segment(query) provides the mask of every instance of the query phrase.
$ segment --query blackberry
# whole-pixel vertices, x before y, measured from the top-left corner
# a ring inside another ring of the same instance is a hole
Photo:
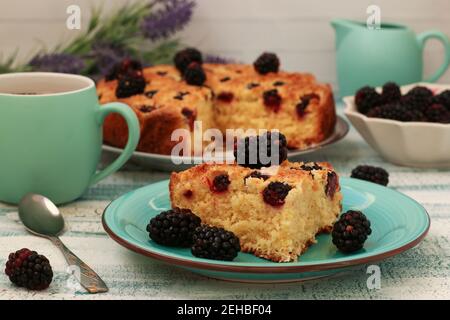
[[[199,63],[195,62],[192,62],[187,68],[184,73],[184,80],[190,85],[201,86],[206,80],[206,75],[202,67]]]
[[[445,106],[449,112],[450,110],[450,90],[446,90],[433,97],[433,103],[441,104]]]
[[[370,222],[362,212],[350,210],[343,214],[340,218],[334,225],[332,231],[332,242],[339,250],[345,253],[350,253],[362,249],[366,240],[371,233]]]
[[[318,170],[322,170],[323,168],[315,162],[311,163],[305,163],[300,166],[300,169],[307,171]]]
[[[232,261],[241,250],[239,238],[233,233],[222,228],[214,227],[206,225],[203,225],[196,228],[193,237],[193,244],[191,248],[191,251],[194,256],[201,258],[219,260]]]
[[[273,165],[278,165],[287,159],[287,142],[285,136],[281,133],[268,131],[267,133],[259,136],[254,136],[246,137],[238,141],[235,146],[234,153],[235,158],[238,164],[242,166],[254,169],[259,169],[263,167],[267,167]],[[278,154],[272,154],[272,150],[278,145]],[[265,159],[261,159],[261,152],[267,157],[268,163],[266,163]],[[267,152],[261,151],[263,147]]]
[[[396,102],[400,100],[402,95],[401,94],[400,88],[396,83],[392,82],[388,82],[386,83],[385,83],[382,89],[381,99],[383,104],[394,102]]]
[[[339,184],[339,179],[337,175],[334,171],[331,171],[327,173],[327,183],[325,189],[325,193],[328,197],[332,199],[338,188]]]
[[[222,92],[218,94],[216,98],[218,100],[226,103],[230,103],[232,102],[234,97],[233,93],[229,92]]]
[[[273,89],[271,90],[266,91],[263,93],[263,97],[264,105],[267,107],[272,109],[276,112],[278,112],[281,106],[282,98],[279,94],[277,89]]]
[[[126,76],[133,75],[133,74],[142,76],[142,64],[138,61],[127,58],[113,66],[113,68],[107,73],[105,77],[107,81],[115,80],[119,80],[124,77]]]
[[[183,76],[188,66],[193,62],[195,62],[201,65],[203,61],[202,55],[200,51],[194,48],[187,48],[178,52],[177,52],[174,58],[174,63],[176,67],[180,72]]]
[[[267,52],[263,53],[263,55],[262,53],[254,63],[254,67],[256,71],[260,74],[264,75],[268,73],[273,72],[275,73],[278,72],[280,66],[280,62],[276,54]]]
[[[381,95],[372,87],[366,86],[358,90],[355,96],[355,103],[357,107],[359,112],[365,114],[371,109],[381,104]]]
[[[263,194],[263,198],[265,202],[272,206],[281,206],[285,203],[285,199],[292,188],[292,187],[285,183],[279,182],[272,182],[264,189]]]
[[[43,290],[49,287],[53,277],[53,272],[48,259],[44,255],[39,255],[36,251],[32,251],[26,248],[24,248],[9,255],[5,270],[6,275],[8,276],[11,282],[20,287],[24,287],[30,290]]]
[[[428,107],[425,111],[425,115],[428,121],[432,122],[443,123],[450,123],[450,112],[444,105],[440,104],[432,104],[432,105]]]
[[[423,112],[432,102],[433,96],[433,92],[429,89],[425,87],[421,86],[417,86],[410,90],[406,95],[402,97],[402,104],[410,109],[418,110]]]
[[[303,117],[304,116],[306,112],[306,108],[308,107],[311,100],[314,99],[320,99],[320,98],[317,94],[313,93],[309,94],[307,94],[301,97],[300,96],[300,101],[296,106],[296,111],[299,117]]]
[[[231,182],[230,182],[228,174],[222,174],[217,176],[213,179],[213,181],[211,187],[212,191],[219,193],[227,191],[229,186]]]
[[[353,169],[351,173],[351,177],[357,179],[364,180],[379,184],[385,186],[387,186],[389,182],[389,176],[388,172],[384,169],[383,168],[366,165],[360,165]]]
[[[116,97],[119,98],[126,98],[135,95],[144,93],[146,85],[146,80],[142,77],[129,76],[125,76],[119,80],[119,83],[116,90]]]
[[[195,230],[201,223],[201,219],[188,209],[173,208],[173,209],[163,212],[151,219],[146,229],[149,233],[150,238],[157,243],[163,245],[175,247],[188,247],[192,245],[192,237]]]
[[[423,113],[419,110],[415,109],[411,109],[402,104],[398,102],[393,102],[395,103],[391,103],[384,105],[375,107],[365,114],[369,117],[388,119],[406,122],[417,121],[424,121],[425,119]]]

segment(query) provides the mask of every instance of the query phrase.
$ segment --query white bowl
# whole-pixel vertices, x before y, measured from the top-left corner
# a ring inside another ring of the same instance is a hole
[[[387,160],[398,165],[414,167],[443,168],[450,168],[450,124],[431,123],[423,122],[403,122],[392,120],[376,118],[370,118],[358,112],[354,100],[354,95],[343,98],[346,107],[344,113],[352,124],[370,146],[382,155]],[[405,93],[415,86],[426,86],[436,93],[450,89],[450,85],[423,83],[416,83],[400,87],[403,94]],[[381,87],[376,89],[381,91]]]

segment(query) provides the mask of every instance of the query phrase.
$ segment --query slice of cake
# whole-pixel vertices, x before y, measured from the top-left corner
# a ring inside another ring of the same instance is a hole
[[[329,232],[341,210],[342,197],[337,175],[329,163],[291,163],[285,160],[281,165],[257,170],[236,165],[216,164],[203,164],[179,173],[173,173],[170,180],[170,194],[172,206],[191,210],[201,218],[203,223],[224,228],[236,234],[240,239],[242,251],[277,262],[286,262],[295,261],[315,240],[315,235],[322,232]]]

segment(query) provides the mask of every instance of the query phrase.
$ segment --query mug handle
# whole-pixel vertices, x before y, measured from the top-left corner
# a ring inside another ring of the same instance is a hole
[[[90,185],[93,185],[120,169],[132,155],[136,148],[139,141],[140,135],[139,123],[137,117],[132,109],[128,105],[118,102],[108,103],[109,104],[102,105],[98,115],[99,119],[99,124],[101,125],[108,114],[113,113],[118,113],[125,119],[128,127],[128,141],[121,155],[111,164],[101,171],[95,173],[91,180]]]
[[[422,33],[417,36],[417,39],[421,48],[423,49],[427,40],[433,38],[440,40],[444,46],[445,54],[444,58],[444,62],[436,72],[431,76],[424,81],[429,82],[436,82],[444,73],[447,69],[450,63],[450,42],[447,36],[443,32],[433,30]]]

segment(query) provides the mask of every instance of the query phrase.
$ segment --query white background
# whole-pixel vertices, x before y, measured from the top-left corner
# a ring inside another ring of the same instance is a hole
[[[349,18],[365,21],[367,16],[366,9],[369,4],[376,4],[381,7],[382,22],[395,22],[405,24],[418,32],[434,29],[438,29],[450,36],[450,0],[411,0],[407,1],[391,0],[370,1],[362,0],[323,1],[305,0],[197,0],[197,7],[191,24],[179,35],[187,44],[195,46],[206,52],[221,54],[245,62],[252,62],[258,54],[265,50],[276,51],[282,60],[283,68],[289,70],[313,72],[319,79],[335,85],[336,79],[334,49],[334,32],[328,22],[334,18]],[[49,47],[76,35],[78,31],[70,31],[65,28],[66,9],[69,4],[78,4],[82,9],[83,22],[87,22],[91,6],[104,3],[105,10],[110,10],[127,1],[117,0],[0,0],[0,53],[6,54],[20,48],[19,55],[20,59],[28,59],[30,50],[37,50],[43,46]],[[443,49],[437,41],[431,40],[425,50],[425,74],[431,74],[441,64],[443,57]],[[450,70],[439,81],[450,83]]]

